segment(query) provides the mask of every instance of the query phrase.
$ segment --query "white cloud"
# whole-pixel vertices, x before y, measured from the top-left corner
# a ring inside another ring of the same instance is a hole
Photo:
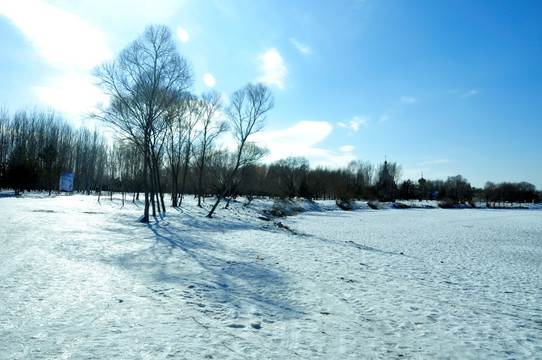
[[[178,27],[177,30],[177,35],[181,42],[185,43],[189,41],[189,36],[187,32],[184,28]]]
[[[53,77],[46,80],[44,84],[38,86],[34,86],[33,89],[42,102],[54,108],[69,114],[75,115],[91,111],[98,102],[104,102],[107,100],[104,94],[96,87],[92,85],[92,80],[89,75],[70,74],[72,75],[60,77]]]
[[[282,57],[278,51],[274,47],[258,57],[258,59],[261,63],[258,68],[263,72],[263,75],[256,80],[260,81],[277,86],[280,89],[284,89],[284,84],[285,78],[288,72]]]
[[[349,145],[345,145],[345,146],[340,147],[340,151],[343,152],[347,153],[348,152],[352,152],[354,150],[354,146]]]
[[[206,86],[211,88],[215,86],[216,82],[214,77],[212,74],[208,73],[207,73],[203,75],[203,80]]]
[[[94,81],[89,74],[89,70],[112,56],[105,41],[105,35],[100,31],[82,19],[64,10],[55,7],[41,0],[20,0],[0,3],[0,12],[11,20],[46,63],[56,69],[56,76],[47,78],[32,87],[37,97],[47,105],[59,110],[72,114],[78,114],[89,110],[91,106],[103,99],[100,91],[92,85]]]
[[[304,54],[309,54],[311,53],[311,49],[309,45],[303,44],[299,42],[294,38],[291,38],[290,40],[292,44],[296,47],[298,51]]]
[[[418,100],[418,99],[412,97],[408,97],[405,96],[401,97],[400,102],[404,104],[413,104],[419,101]]]
[[[17,26],[27,39],[47,62],[58,68],[69,67],[73,69],[89,69],[112,56],[105,42],[104,34],[83,20],[68,12],[54,7],[41,0],[21,0],[16,1],[3,2],[0,6],[0,13],[6,16]]]
[[[270,155],[266,159],[269,163],[292,156],[298,156],[307,158],[312,166],[318,166],[316,165],[335,167],[342,166],[355,159],[354,155],[347,153],[336,153],[330,150],[317,147],[317,145],[331,134],[333,126],[327,122],[305,121],[301,121],[292,127],[282,130],[255,134],[251,140],[267,146],[270,151]]]
[[[46,0],[49,4],[65,10],[87,20],[92,23],[108,29],[114,29],[114,31],[108,31],[108,37],[117,40],[119,46],[124,46],[134,38],[134,34],[140,34],[147,24],[167,24],[172,22],[171,19],[176,14],[192,0],[162,0],[158,1],[138,0]]]
[[[346,123],[340,122],[337,125],[341,127],[349,129],[355,132],[359,130],[360,126],[368,126],[368,122],[369,118],[365,117],[363,117],[355,116],[354,118],[350,120]]]

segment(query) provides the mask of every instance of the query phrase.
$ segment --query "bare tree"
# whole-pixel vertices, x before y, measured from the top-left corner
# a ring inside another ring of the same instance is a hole
[[[246,173],[247,166],[255,164],[260,160],[269,154],[269,150],[265,147],[261,146],[251,142],[247,142],[244,149],[239,168],[241,171],[236,174],[226,188],[226,191],[232,194],[236,193],[244,180]],[[230,196],[227,201],[225,208],[229,208],[229,205],[232,197]]]
[[[181,205],[186,185],[186,180],[189,169],[193,146],[197,133],[197,125],[200,120],[198,116],[199,106],[199,99],[191,94],[185,94],[181,99],[168,110],[167,117],[169,126],[168,147],[168,153],[169,165],[172,178],[172,206],[176,207]],[[179,179],[181,179],[180,188],[179,185]]]
[[[439,190],[439,197],[442,199],[449,199],[453,201],[469,201],[472,199],[473,193],[470,183],[462,175],[450,176],[444,183]]]
[[[262,83],[250,83],[242,88],[234,92],[230,99],[230,104],[226,109],[226,115],[228,119],[232,134],[237,144],[235,165],[227,178],[226,187],[218,197],[207,217],[211,218],[213,214],[220,202],[222,197],[228,192],[233,180],[241,166],[257,160],[264,154],[254,150],[254,146],[248,146],[248,138],[252,135],[262,130],[264,126],[268,111],[274,106],[274,101],[272,93],[266,85]],[[246,152],[251,155],[246,157],[245,150],[247,148],[252,151]]]
[[[298,192],[301,182],[309,169],[309,161],[303,157],[288,157],[288,158],[279,160],[276,163],[278,170],[278,179],[279,185],[282,189],[284,194],[290,198],[298,196]]]
[[[150,195],[154,194],[159,183],[158,167],[161,146],[158,142],[163,141],[165,111],[178,100],[179,96],[192,85],[192,73],[187,61],[179,55],[170,30],[164,26],[148,26],[140,37],[122,51],[116,59],[102,64],[95,69],[94,74],[105,94],[109,96],[109,104],[99,106],[99,111],[92,115],[102,120],[114,128],[138,147],[144,157],[143,176],[145,192],[145,209],[141,222],[149,222]]]
[[[190,128],[187,125],[187,120],[186,120],[190,113],[189,111],[192,95],[186,94],[183,98],[178,100],[176,103],[169,107],[166,113],[166,119],[168,124],[167,149],[167,155],[169,171],[171,176],[171,189],[172,207],[177,207],[178,203],[179,185],[179,179],[182,166],[183,153],[183,149],[187,140],[187,133]]]
[[[347,167],[347,171],[354,176],[355,192],[360,200],[365,194],[366,189],[371,185],[371,179],[373,178],[374,166],[368,162],[365,162],[361,160],[354,160],[349,163]]]
[[[3,186],[3,174],[5,170],[5,165],[7,162],[7,157],[9,153],[9,131],[10,133],[9,124],[9,114],[6,108],[2,107],[0,110],[0,188],[4,187]]]
[[[198,207],[202,206],[201,202],[203,194],[203,180],[209,151],[216,138],[220,136],[223,132],[227,130],[227,123],[219,119],[218,116],[222,108],[221,95],[215,91],[211,91],[203,94],[198,104],[198,112],[197,112],[200,123],[201,129],[199,136],[199,145],[197,149],[197,159],[196,164],[198,175],[197,193],[198,199]]]

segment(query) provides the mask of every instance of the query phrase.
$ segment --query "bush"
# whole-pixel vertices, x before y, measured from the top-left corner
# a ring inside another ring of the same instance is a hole
[[[343,201],[337,200],[336,203],[339,208],[346,211],[352,211],[353,209],[353,205],[348,201]]]
[[[410,208],[410,206],[406,204],[402,203],[394,203],[393,206],[394,208],[399,209],[406,209]]]
[[[370,201],[366,204],[372,209],[375,210],[379,210],[379,208],[376,202],[374,201]]]
[[[454,201],[448,198],[445,198],[438,202],[438,206],[441,208],[447,209],[456,208],[460,207],[460,203],[456,201]]]
[[[272,209],[263,211],[265,215],[270,215],[274,217],[281,217],[292,216],[297,214],[303,211],[301,207],[296,205],[293,201],[285,200],[276,200],[273,205]]]

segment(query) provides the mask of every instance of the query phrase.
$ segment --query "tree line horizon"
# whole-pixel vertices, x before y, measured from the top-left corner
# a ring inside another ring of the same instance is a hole
[[[23,190],[57,192],[60,174],[66,172],[75,173],[74,191],[79,193],[94,194],[124,193],[133,195],[134,200],[143,190],[141,176],[142,170],[137,150],[125,142],[115,142],[111,145],[100,131],[74,127],[52,111],[22,109],[11,115],[5,108],[0,110],[0,188],[13,190],[18,193]],[[311,168],[309,161],[302,157],[289,157],[269,164],[255,163],[244,166],[235,181],[229,194],[284,198],[305,197],[310,199],[355,200],[378,200],[383,198],[378,183],[385,165],[356,160],[341,168],[317,167]],[[392,191],[394,198],[408,200],[416,199],[437,200],[448,198],[455,201],[469,201],[477,199],[493,203],[540,201],[540,192],[529,182],[508,182],[496,183],[488,181],[483,188],[472,187],[461,175],[452,176],[445,180],[428,178],[423,186],[417,181],[409,179],[401,181],[401,166],[392,162],[386,164],[393,182]],[[223,175],[232,154],[225,148],[209,148],[209,173],[201,179],[204,197],[215,196],[219,194],[224,182]],[[176,206],[180,205],[180,195],[196,195],[199,182],[197,160],[193,152],[190,156],[186,174],[180,178],[177,187],[186,189],[182,194],[178,193]],[[172,170],[165,169],[167,173],[161,175],[163,187],[167,193],[173,193],[173,180],[176,176]]]
[[[375,165],[359,160],[353,161],[344,167],[335,169],[321,167],[311,168],[307,159],[302,157],[290,157],[265,165],[262,161],[269,150],[250,141],[252,135],[262,130],[274,105],[274,96],[265,83],[248,83],[229,96],[229,104],[224,105],[221,94],[213,90],[199,95],[192,93],[193,75],[189,62],[180,55],[168,27],[151,25],[115,58],[96,67],[93,72],[98,84],[109,100],[90,115],[115,131],[112,143],[99,131],[72,126],[51,110],[22,109],[11,115],[6,108],[0,109],[0,189],[12,189],[17,193],[23,190],[42,190],[51,192],[57,189],[61,171],[75,174],[74,191],[88,193],[117,192],[134,194],[134,200],[144,193],[145,205],[142,222],[148,222],[151,215],[166,211],[164,193],[171,193],[171,207],[182,206],[183,195],[197,195],[199,207],[207,197],[217,198],[207,217],[212,217],[222,199],[235,195],[281,197],[327,198],[343,201],[361,200],[420,199],[432,198],[456,202],[469,202],[475,198],[494,203],[540,201],[540,194],[533,185],[527,182],[496,184],[488,181],[483,189],[475,189],[460,175],[452,176],[445,180],[401,181],[401,166],[394,162]],[[235,148],[231,150],[219,145],[217,140],[227,132],[235,141]]]

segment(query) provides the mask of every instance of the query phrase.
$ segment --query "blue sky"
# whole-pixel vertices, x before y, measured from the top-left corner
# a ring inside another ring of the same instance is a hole
[[[21,0],[0,2],[0,104],[13,111],[22,107],[36,105],[53,107],[74,123],[87,123],[80,115],[102,98],[90,75],[92,67],[117,54],[141,33],[147,24],[165,24],[173,30],[181,54],[191,62],[195,77],[194,93],[199,93],[213,88],[227,95],[251,81],[266,81],[274,92],[276,105],[269,117],[265,131],[253,138],[271,148],[270,162],[289,156],[305,156],[312,165],[341,166],[356,158],[378,164],[386,158],[403,166],[403,179],[437,179],[461,174],[475,186],[482,187],[486,181],[528,181],[542,189],[542,1],[384,0],[315,1],[189,0],[138,1],[128,0]]]

